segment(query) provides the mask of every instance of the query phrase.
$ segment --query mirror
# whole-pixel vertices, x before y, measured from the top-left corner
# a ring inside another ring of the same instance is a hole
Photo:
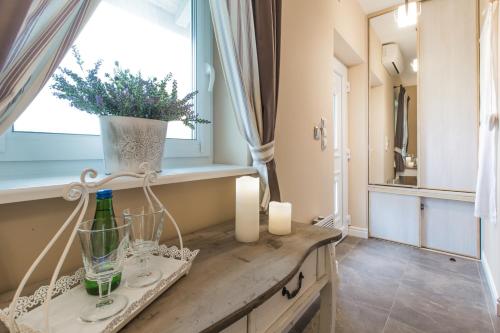
[[[418,162],[417,149],[417,93],[418,89],[417,26],[417,4],[413,3],[414,7],[401,6],[395,10],[370,18],[369,23],[369,183],[379,185],[408,186],[416,187]]]

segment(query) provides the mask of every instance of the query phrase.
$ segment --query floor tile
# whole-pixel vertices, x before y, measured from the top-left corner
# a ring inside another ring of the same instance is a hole
[[[358,271],[361,276],[365,276],[367,278],[390,278],[394,280],[399,280],[402,276],[406,268],[408,261],[407,257],[391,258],[380,253],[381,251],[366,247],[360,244],[355,248],[349,252],[348,257],[343,261],[343,265],[350,267],[355,270]]]
[[[404,271],[404,265],[396,263],[383,265],[380,259],[367,255],[356,255],[356,260],[352,257],[354,250],[339,264],[338,297],[348,299],[362,304],[366,304],[383,309],[389,310],[393,304],[400,278]],[[368,260],[365,265],[363,260]]]
[[[491,321],[487,308],[485,296],[479,280],[473,281],[450,271],[438,269],[416,263],[409,263],[408,267],[402,280],[396,296],[396,300],[391,311],[391,317],[413,328],[428,332],[493,332]]]
[[[435,270],[451,272],[461,277],[475,281],[479,281],[480,279],[479,273],[476,261],[462,258],[451,255],[439,253],[427,250],[420,249],[416,249],[416,251],[412,251],[411,262],[430,267]]]
[[[380,257],[389,258],[400,261],[405,261],[409,259],[412,255],[416,248],[408,245],[404,245],[388,241],[376,239],[366,239],[359,242],[356,249],[365,251],[373,253]]]
[[[354,248],[352,245],[346,244],[343,241],[335,246],[335,252],[337,261],[339,261],[339,262]]]
[[[477,261],[460,258],[386,241],[371,239],[354,240],[350,236],[337,246],[337,253],[343,257],[339,262],[339,281],[337,293],[337,311],[336,332],[353,332],[415,333],[500,333],[500,318],[496,317],[493,304],[490,300],[484,273]],[[319,319],[316,313],[304,332],[311,333],[316,332]],[[456,261],[449,261],[451,256]]]
[[[486,302],[494,330],[496,333],[500,333],[500,317],[497,316],[495,302],[493,299],[490,288],[489,287],[486,276],[482,266],[481,263],[478,263],[478,268],[480,275],[484,293],[485,294]]]
[[[436,299],[422,291],[402,286],[399,290],[393,307],[389,316],[408,327],[425,332],[435,333],[480,333],[493,332],[493,328],[488,314],[481,310],[473,307],[468,307],[461,304],[456,305],[440,299],[437,302]]]
[[[374,333],[383,332],[384,326],[389,314],[389,310],[384,310],[366,305],[362,305],[353,301],[342,299],[338,300],[337,308],[336,333]]]
[[[348,245],[355,246],[361,241],[364,239],[356,237],[350,236],[348,236],[343,239],[341,243]]]
[[[383,332],[386,333],[425,333],[425,332],[406,324],[399,321],[389,316],[388,320],[386,324]]]
[[[466,304],[472,307],[480,308],[486,311],[487,307],[484,293],[479,278],[475,281],[469,279],[449,271],[445,271],[438,269],[410,262],[400,284],[425,292],[428,297],[432,296],[436,301],[441,300],[447,303]]]

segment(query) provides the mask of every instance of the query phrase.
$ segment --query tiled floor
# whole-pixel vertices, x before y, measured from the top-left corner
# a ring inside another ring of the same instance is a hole
[[[336,333],[375,333],[379,332],[392,333],[412,333],[431,332],[446,333],[500,332],[500,319],[494,315],[494,311],[482,270],[479,262],[455,257],[455,261],[450,261],[451,256],[375,239],[362,240],[357,238],[347,237],[336,248],[340,279],[338,289]],[[308,333],[317,331],[318,314],[316,314],[303,331]]]

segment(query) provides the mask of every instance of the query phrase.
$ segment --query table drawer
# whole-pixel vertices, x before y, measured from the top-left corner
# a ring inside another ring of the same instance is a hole
[[[254,310],[255,326],[255,333],[265,332],[273,323],[280,316],[311,286],[317,281],[317,250],[316,250],[309,254],[297,273],[287,284],[286,288],[290,296],[284,295],[282,289],[274,295],[263,304]],[[295,292],[298,288],[299,280],[299,276],[303,276],[300,290],[295,295]]]

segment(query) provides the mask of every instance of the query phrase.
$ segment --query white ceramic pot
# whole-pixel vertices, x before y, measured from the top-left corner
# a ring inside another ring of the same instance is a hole
[[[112,116],[101,116],[100,121],[101,133],[105,163],[106,173],[110,174],[121,171],[142,172],[139,168],[140,164],[144,162],[148,162],[154,170],[160,172],[163,155],[168,122],[157,120],[130,117]]]

